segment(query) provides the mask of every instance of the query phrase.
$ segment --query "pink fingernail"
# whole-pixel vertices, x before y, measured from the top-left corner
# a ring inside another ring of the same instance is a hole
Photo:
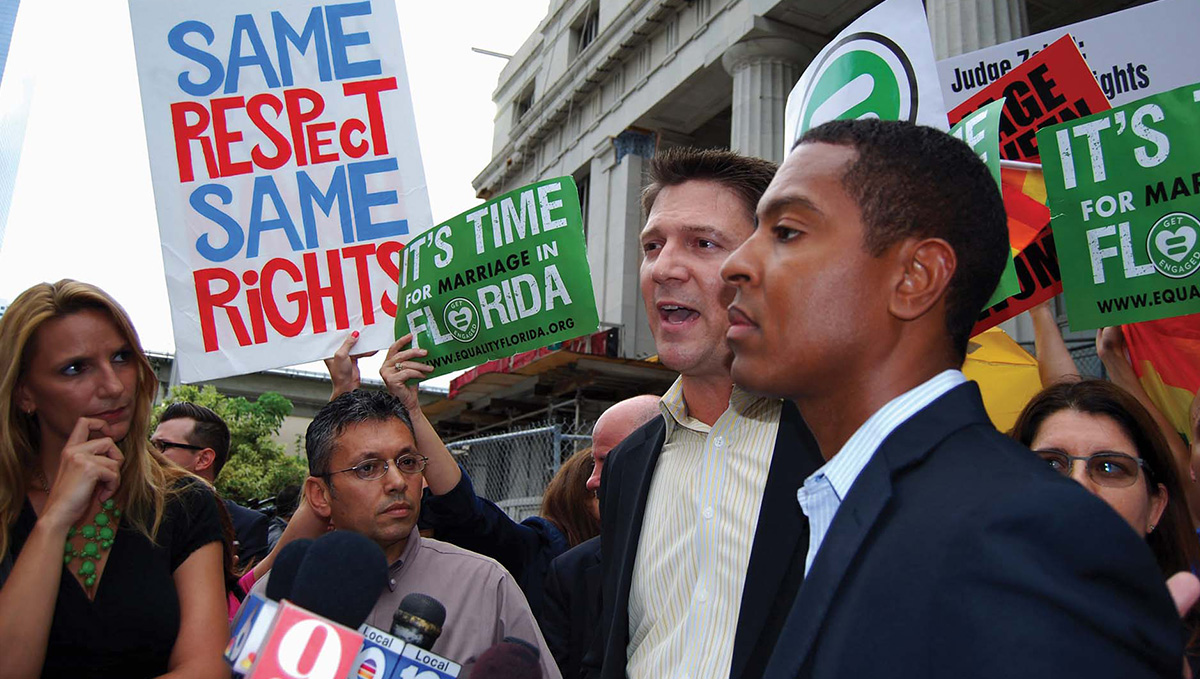
[[[357,331],[353,331],[352,333],[352,337],[355,338],[359,337],[359,332]]]

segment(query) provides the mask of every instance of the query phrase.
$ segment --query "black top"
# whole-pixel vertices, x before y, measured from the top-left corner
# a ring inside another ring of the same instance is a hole
[[[221,530],[214,493],[202,482],[184,481],[188,486],[167,505],[155,545],[124,521],[120,523],[108,560],[100,577],[95,599],[91,601],[73,574],[63,567],[42,674],[43,678],[153,677],[165,673],[180,625],[179,603],[172,572],[200,547],[221,540]],[[27,500],[13,529],[13,555],[19,554],[38,518]]]

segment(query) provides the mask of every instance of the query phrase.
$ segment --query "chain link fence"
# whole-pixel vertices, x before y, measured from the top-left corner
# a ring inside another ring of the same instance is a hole
[[[528,428],[447,443],[447,447],[470,476],[477,494],[495,503],[516,522],[539,513],[543,491],[563,462],[576,452],[590,445],[592,423],[547,421]]]

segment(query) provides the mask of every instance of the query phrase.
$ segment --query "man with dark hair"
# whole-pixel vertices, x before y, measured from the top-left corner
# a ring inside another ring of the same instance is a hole
[[[723,264],[723,275],[738,291],[729,309],[734,379],[749,390],[792,399],[810,425],[826,464],[805,480],[796,497],[810,524],[805,576],[767,668],[766,677],[1067,677],[1178,677],[1183,651],[1178,619],[1149,549],[1110,508],[991,426],[977,389],[959,370],[974,319],[998,283],[1008,245],[1004,208],[991,176],[969,147],[942,132],[906,123],[861,120],[826,123],[802,136],[759,203],[757,231]]]
[[[170,460],[206,480],[213,486],[227,460],[230,447],[230,434],[227,424],[219,415],[207,407],[186,401],[169,404],[161,415],[159,424],[151,438],[151,444]],[[265,558],[270,549],[268,534],[270,520],[265,514],[239,505],[228,499],[223,499],[231,520],[236,538],[239,567],[244,567]]]
[[[321,409],[308,427],[305,442],[310,474],[302,490],[312,511],[332,528],[357,532],[378,544],[389,562],[389,582],[365,623],[387,631],[403,597],[416,591],[433,597],[445,605],[446,615],[443,632],[430,650],[470,668],[481,653],[511,635],[536,645],[540,650],[543,676],[558,679],[559,673],[520,588],[504,568],[490,558],[420,535],[417,524],[422,488],[422,476],[427,460],[417,451],[411,419],[400,400],[386,392],[355,389],[337,396]],[[265,592],[269,574],[255,585],[254,592]]]
[[[601,481],[603,610],[597,644],[584,662],[591,673],[601,668],[602,677],[703,677],[740,679],[760,676],[803,574],[806,521],[793,500],[796,487],[822,460],[796,409],[776,399],[757,398],[735,387],[728,371],[732,355],[724,338],[729,325],[726,307],[734,292],[719,276],[719,266],[754,230],[754,206],[776,170],[772,163],[717,150],[670,149],[650,160],[650,182],[642,196],[648,219],[641,236],[640,288],[661,363],[682,374],[658,403],[662,414],[635,432],[609,454]]]

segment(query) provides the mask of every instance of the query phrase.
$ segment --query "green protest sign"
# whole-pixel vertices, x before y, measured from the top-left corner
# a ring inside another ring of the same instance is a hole
[[[968,115],[951,128],[950,134],[968,144],[987,166],[997,185],[998,191],[1002,191],[1000,166],[999,127],[1002,112],[1006,99],[1002,98],[997,101],[987,105]],[[984,308],[989,308],[1014,295],[1018,294],[1021,289],[1014,262],[1012,249],[1010,246],[1008,259],[996,290]]]
[[[1038,137],[1070,325],[1079,330],[1200,313],[1200,248],[1200,173],[1197,163],[1200,153],[1200,88],[1199,84],[1173,90],[1097,114],[1038,131]]]
[[[599,327],[585,245],[577,189],[571,177],[560,177],[516,189],[435,227],[409,242],[403,251],[399,298],[403,311],[396,316],[396,337],[412,332],[416,345],[430,352],[423,360],[435,368],[432,377],[593,332]]]

